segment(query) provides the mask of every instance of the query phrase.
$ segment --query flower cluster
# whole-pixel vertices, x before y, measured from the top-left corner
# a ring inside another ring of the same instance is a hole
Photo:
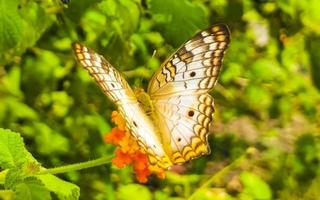
[[[111,133],[105,135],[104,139],[106,143],[113,144],[117,146],[115,153],[115,157],[112,161],[113,164],[119,168],[122,168],[127,165],[132,165],[133,168],[136,174],[137,180],[142,183],[148,182],[148,176],[154,173],[160,178],[164,178],[165,175],[164,170],[158,167],[150,165],[148,161],[148,157],[146,153],[141,149],[136,141],[131,135],[125,128],[125,121],[122,117],[117,111],[112,111],[112,121],[118,126],[111,130]]]

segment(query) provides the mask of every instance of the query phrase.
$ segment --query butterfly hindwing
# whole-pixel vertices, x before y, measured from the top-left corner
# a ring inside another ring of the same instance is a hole
[[[179,163],[183,163],[201,155],[209,154],[210,150],[207,144],[207,138],[212,119],[212,115],[214,111],[213,98],[207,94],[201,94],[199,95],[190,95],[174,96],[166,98],[159,98],[154,101],[156,117],[163,122],[163,137],[167,137],[171,138],[170,141],[171,151],[169,156],[174,164]]]
[[[150,164],[158,166],[162,168],[167,168],[172,165],[172,164],[165,151],[164,150],[163,145],[160,140],[158,136],[158,129],[156,129],[154,125],[151,121],[145,114],[138,103],[126,103],[119,106],[119,112],[124,118],[126,122],[126,128],[137,141],[139,145],[144,151],[148,156]]]
[[[169,138],[171,151],[167,152],[173,163],[182,163],[204,154],[208,154],[210,151],[207,140],[214,110],[213,99],[208,93],[216,83],[221,67],[223,56],[230,40],[229,29],[224,25],[215,25],[197,34],[187,42],[170,57],[166,62],[162,64],[162,68],[152,77],[148,87],[148,91],[154,103],[156,116],[164,123],[162,137]]]
[[[152,165],[157,165],[163,168],[167,168],[171,163],[164,150],[161,142],[158,137],[157,130],[150,119],[149,119],[141,108],[132,90],[126,81],[118,71],[104,58],[90,49],[76,42],[73,46],[77,60],[90,74],[96,81],[103,91],[113,102],[117,104],[120,113],[126,122],[126,127],[132,135],[137,141],[140,147],[148,154],[149,160]]]

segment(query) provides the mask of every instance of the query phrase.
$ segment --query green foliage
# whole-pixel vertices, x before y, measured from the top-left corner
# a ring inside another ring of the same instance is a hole
[[[241,194],[240,195],[240,199],[272,199],[272,194],[270,188],[266,182],[265,182],[259,177],[253,174],[251,174],[248,172],[243,172],[240,174],[240,178],[244,188]]]
[[[145,187],[141,185],[137,184],[127,184],[129,185],[124,185],[119,188],[119,191],[117,199],[121,200],[132,199],[150,200],[152,199],[152,196],[150,191]]]
[[[46,7],[49,6],[46,2],[42,5],[32,2],[28,2],[16,0],[10,1],[0,0],[0,27],[4,27],[0,31],[0,52],[1,64],[8,62],[10,62],[13,56],[19,55],[25,51],[25,49],[35,44],[36,41],[41,37],[43,32],[52,24],[54,17],[46,14]]]
[[[8,130],[6,130],[0,129],[1,133],[0,142],[0,167],[4,169],[11,168],[20,168],[27,160],[27,152],[24,147],[23,140],[18,134],[15,134]]]
[[[320,2],[316,0],[302,1],[298,0],[260,1],[241,0],[237,1],[217,0],[145,0],[73,0],[67,5],[58,0],[43,0],[39,1],[23,0],[0,0],[0,127],[6,130],[0,129],[0,199],[111,199],[189,199],[247,199],[315,199],[319,196],[320,174],[319,164],[320,160],[320,72],[319,62],[320,52]],[[164,181],[153,178],[145,185],[138,185],[129,168],[117,169],[109,165],[88,170],[65,173],[59,178],[51,174],[40,174],[44,169],[89,160],[113,153],[114,147],[103,143],[103,136],[112,129],[111,112],[116,108],[103,94],[85,70],[81,69],[75,61],[71,47],[72,42],[80,41],[105,56],[119,71],[123,72],[132,87],[146,87],[148,80],[166,58],[197,31],[216,23],[226,23],[231,31],[231,43],[226,53],[219,81],[212,93],[215,99],[215,111],[212,135],[208,137],[212,152],[209,156],[198,158],[187,164],[173,168]]]
[[[0,176],[0,183],[4,184],[4,188],[11,190],[14,194],[14,198],[20,200],[20,199],[33,200],[45,200],[52,199],[50,192],[55,193],[58,197],[58,199],[73,200],[79,198],[79,188],[75,185],[64,181],[50,174],[38,175],[41,169],[40,165],[31,155],[24,146],[23,140],[19,134],[6,129],[0,129],[0,168],[5,170],[1,172],[3,176]]]
[[[2,29],[0,33],[0,39],[1,37],[0,46],[0,51],[3,52],[17,45],[17,43],[21,41],[22,35],[22,23],[23,23],[21,18],[15,9],[18,5],[18,1],[9,1],[1,0],[0,3],[1,7],[0,8],[1,15],[0,16],[0,26],[2,27],[6,27],[5,29],[3,28]]]
[[[43,185],[40,181],[34,178],[26,178],[21,182],[15,185],[13,191],[14,191],[16,196],[14,197],[17,199],[36,200],[51,200],[50,193]]]
[[[158,24],[161,31],[166,40],[175,47],[179,46],[188,39],[189,39],[190,35],[194,34],[197,30],[206,28],[208,24],[206,19],[205,10],[199,6],[193,4],[186,0],[175,1],[165,0],[150,0],[150,11],[153,17],[156,24]]]
[[[64,181],[50,174],[47,174],[43,175],[38,175],[37,177],[42,183],[48,191],[52,192],[57,195],[59,199],[63,199],[74,200],[79,198],[79,188],[75,185],[71,183]]]

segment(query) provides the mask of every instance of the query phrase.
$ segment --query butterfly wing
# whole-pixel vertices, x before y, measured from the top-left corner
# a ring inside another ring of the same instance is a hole
[[[163,130],[162,137],[170,139],[171,152],[167,152],[173,163],[182,163],[196,157],[211,152],[207,143],[207,138],[214,110],[213,99],[207,92],[212,89],[216,82],[221,67],[223,56],[230,40],[230,34],[226,25],[215,25],[197,34],[180,48],[163,64],[161,68],[152,78],[148,87],[148,92],[154,104],[155,110],[155,114],[166,126]]]
[[[148,155],[150,163],[154,165],[157,165],[163,168],[167,168],[171,163],[163,149],[160,141],[158,137],[157,130],[154,126],[149,118],[145,114],[141,108],[132,90],[126,81],[116,69],[102,56],[96,53],[90,49],[76,42],[73,47],[77,60],[90,74],[95,80],[109,99],[117,104],[120,113],[126,121],[126,127],[137,140],[139,145]]]
[[[166,138],[170,138],[169,142],[171,149],[168,154],[171,159],[172,163],[183,163],[191,159],[201,155],[208,154],[210,151],[207,144],[207,137],[212,119],[212,113],[214,112],[213,99],[209,94],[202,94],[198,95],[184,95],[172,96],[168,98],[159,98],[155,100],[155,114],[162,125],[163,132],[162,136]]]

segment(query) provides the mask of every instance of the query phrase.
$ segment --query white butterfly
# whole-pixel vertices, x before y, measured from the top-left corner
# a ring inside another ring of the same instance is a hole
[[[121,75],[105,58],[79,43],[75,43],[73,47],[78,60],[89,72],[100,86],[105,94],[117,105],[122,116],[126,121],[126,126],[128,130],[137,141],[141,148],[148,154],[149,162],[162,168],[167,168],[174,164],[183,163],[201,155],[209,154],[210,150],[207,139],[214,109],[213,99],[208,93],[216,83],[222,63],[223,56],[230,40],[230,34],[227,25],[215,25],[198,33],[183,45],[166,61],[161,66],[160,70],[153,75],[148,87],[147,93],[142,90],[138,90],[135,94],[126,81]]]

